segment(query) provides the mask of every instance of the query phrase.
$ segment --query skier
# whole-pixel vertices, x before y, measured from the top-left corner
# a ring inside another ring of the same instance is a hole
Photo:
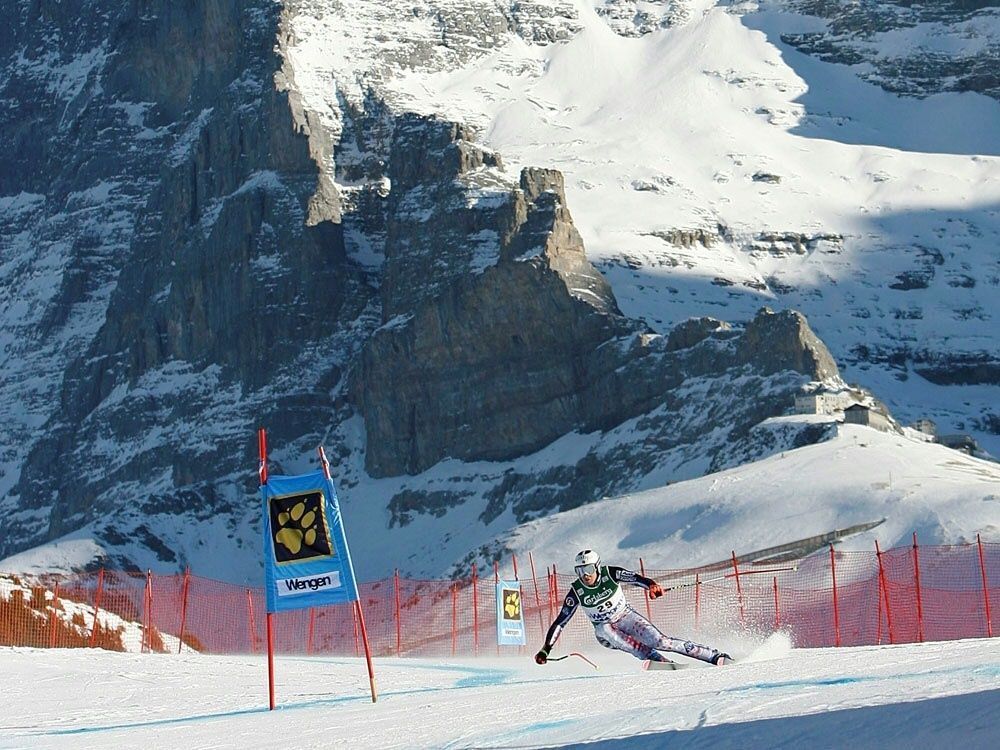
[[[675,664],[660,652],[664,651],[679,653],[716,665],[733,662],[730,656],[713,648],[666,636],[631,607],[625,597],[620,584],[625,583],[645,588],[653,599],[663,595],[663,589],[653,580],[621,567],[601,565],[599,554],[591,550],[583,550],[575,557],[575,569],[578,579],[572,583],[559,614],[549,628],[543,648],[534,656],[537,664],[545,664],[551,651],[563,629],[581,605],[593,624],[597,641],[604,647],[625,651],[642,660]]]

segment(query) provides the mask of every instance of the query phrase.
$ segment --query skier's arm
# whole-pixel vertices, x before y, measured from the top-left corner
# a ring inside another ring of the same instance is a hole
[[[608,571],[612,579],[620,583],[625,583],[635,585],[643,588],[650,592],[650,598],[657,598],[663,594],[662,588],[652,579],[630,570],[624,568],[613,566],[608,566]]]
[[[564,627],[575,613],[579,605],[579,600],[574,590],[571,588],[568,592],[564,600],[561,610],[551,625],[546,636],[544,645],[535,658],[538,663],[544,664],[549,652],[554,646]]]

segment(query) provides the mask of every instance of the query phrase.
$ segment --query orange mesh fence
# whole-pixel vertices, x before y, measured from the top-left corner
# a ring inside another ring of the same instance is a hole
[[[797,647],[847,646],[982,637],[995,634],[1000,602],[1000,544],[899,547],[879,553],[826,551],[792,563],[737,564],[710,570],[645,570],[669,590],[661,599],[650,600],[640,588],[625,588],[630,604],[668,635],[715,644],[731,632],[763,636],[779,630],[788,633]],[[97,647],[125,651],[178,652],[186,648],[209,653],[262,653],[266,651],[266,615],[263,589],[231,584],[188,574],[156,575],[104,570],[67,576],[0,576],[0,645],[43,647]],[[495,580],[492,574],[455,580],[414,580],[396,576],[360,585],[361,603],[373,656],[487,656],[497,654]],[[275,651],[282,653],[358,656],[365,652],[355,606],[342,605],[274,614]],[[573,577],[547,574],[525,578],[522,571],[521,600],[528,645],[519,649],[504,647],[502,653],[531,653],[539,647]],[[559,641],[560,652],[595,646],[591,624],[581,613],[568,624]]]

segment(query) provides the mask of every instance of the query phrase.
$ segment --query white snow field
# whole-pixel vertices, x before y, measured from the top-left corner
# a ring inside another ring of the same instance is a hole
[[[0,720],[0,748],[297,748],[494,748],[574,746],[620,748],[876,748],[880,750],[951,747],[957,750],[1000,747],[996,713],[1000,705],[1000,638],[878,647],[792,650],[786,637],[778,633],[755,647],[747,642],[742,661],[721,669],[688,660],[688,668],[673,672],[644,672],[636,659],[596,647],[587,654],[602,667],[598,672],[576,658],[535,666],[526,647],[519,656],[459,660],[375,659],[379,701],[371,704],[364,659],[280,657],[276,660],[277,711],[268,712],[265,656],[141,655],[88,650],[0,649],[5,709]]]

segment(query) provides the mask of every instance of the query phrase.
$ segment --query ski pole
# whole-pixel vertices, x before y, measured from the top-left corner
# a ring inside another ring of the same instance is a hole
[[[596,670],[600,669],[596,664],[583,655],[577,652],[571,652],[568,654],[563,656],[557,657],[549,657],[546,661],[558,661],[566,659],[571,656],[575,656],[580,658],[592,666]]]
[[[713,581],[725,579],[733,576],[732,572],[719,575],[690,582],[669,586],[661,587],[664,592],[677,590],[701,585]],[[758,571],[749,570],[745,573],[741,572],[740,575],[748,575],[758,573],[768,573],[788,571],[797,571],[797,566],[788,566],[790,567],[776,568]]]
[[[698,581],[684,583],[662,588],[664,592],[677,590],[700,585],[711,581],[720,580],[726,578],[728,574],[722,574],[717,576],[698,580]]]

